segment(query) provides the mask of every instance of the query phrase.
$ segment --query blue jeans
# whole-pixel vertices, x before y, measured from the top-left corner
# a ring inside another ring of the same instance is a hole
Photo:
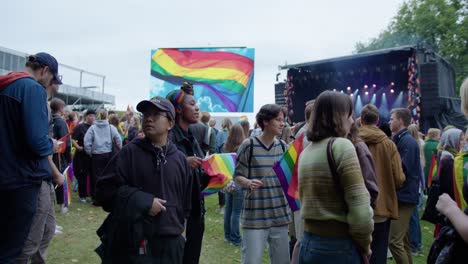
[[[224,232],[225,240],[236,245],[240,245],[242,240],[239,229],[239,221],[244,199],[242,189],[234,191],[230,193],[225,193],[225,202],[224,225]]]
[[[409,228],[409,237],[411,250],[414,252],[419,252],[417,251],[421,250],[422,244],[422,238],[421,229],[419,221],[419,216],[418,209],[417,205],[414,209],[410,219]]]
[[[288,224],[283,226],[258,229],[253,229],[243,228],[243,235],[241,251],[242,252],[241,259],[241,264],[257,264],[262,263],[262,257],[264,252],[265,244],[268,244],[268,248],[270,260],[270,264],[289,264],[290,262],[288,231]]]
[[[318,263],[316,264],[323,263],[329,264],[330,263],[336,264],[341,263],[351,263],[361,264],[361,259],[358,250],[351,238],[342,237],[328,237],[315,235],[305,231],[301,242],[301,246],[299,258],[299,264]]]

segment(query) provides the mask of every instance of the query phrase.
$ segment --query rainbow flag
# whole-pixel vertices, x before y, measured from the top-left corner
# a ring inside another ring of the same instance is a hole
[[[165,97],[169,92],[175,89],[179,89],[182,84],[187,81],[193,84],[194,92],[194,96],[198,101],[201,111],[216,112],[253,112],[253,87],[254,65],[254,49],[244,48],[211,48],[185,49],[165,48],[161,49],[153,50],[151,56],[151,85],[150,98],[157,95]]]
[[[432,181],[437,180],[438,170],[438,161],[437,157],[434,153],[431,155],[431,159],[429,169],[427,186],[429,187],[432,185]]]
[[[239,122],[238,120],[239,123],[246,122],[248,121],[248,117],[244,115],[239,117]]]
[[[202,196],[206,196],[217,192],[223,189],[233,178],[237,157],[237,153],[225,153],[221,154],[214,154],[209,156],[202,161],[201,165],[205,172],[210,178],[208,185],[201,193]]]
[[[66,207],[70,205],[71,205],[71,191],[72,189],[71,184],[73,181],[74,174],[73,169],[73,163],[69,163],[71,164],[65,169],[63,173],[64,177],[63,189],[64,201],[64,206]]]
[[[460,209],[464,210],[468,206],[463,196],[463,184],[467,181],[468,169],[468,152],[462,152],[454,158],[454,171],[453,176],[454,174],[453,184],[455,199]]]
[[[286,198],[292,211],[296,211],[300,209],[300,204],[298,190],[298,175],[297,171],[298,163],[298,159],[300,154],[303,150],[303,143],[304,133],[291,144],[280,160],[273,165],[273,169],[275,172],[281,185]]]
[[[65,153],[66,149],[67,141],[66,143],[67,138],[71,136],[72,132],[69,132],[69,133],[62,137],[63,138],[58,139],[59,142],[63,142],[64,143],[60,144],[57,150],[57,153],[61,154]]]

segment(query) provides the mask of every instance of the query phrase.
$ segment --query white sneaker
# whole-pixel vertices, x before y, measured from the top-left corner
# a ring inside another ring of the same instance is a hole
[[[80,198],[80,202],[82,203],[86,203],[86,198]]]
[[[63,234],[63,231],[60,230],[56,228],[55,231],[55,235],[59,235]]]
[[[59,225],[56,225],[56,230],[63,231],[63,227]]]
[[[66,214],[68,211],[68,207],[62,207],[61,210],[61,214]]]

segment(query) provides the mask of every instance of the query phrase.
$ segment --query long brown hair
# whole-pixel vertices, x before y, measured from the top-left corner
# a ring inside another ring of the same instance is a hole
[[[345,114],[346,118],[353,114],[353,103],[350,96],[338,92],[324,91],[319,95],[314,104],[314,108],[310,120],[310,124],[307,133],[308,140],[312,142],[316,142],[329,137],[345,137],[348,132],[343,129],[342,118]]]
[[[236,152],[238,148],[245,138],[244,131],[244,130],[240,124],[236,124],[231,127],[229,134],[225,144],[223,148],[225,152]]]

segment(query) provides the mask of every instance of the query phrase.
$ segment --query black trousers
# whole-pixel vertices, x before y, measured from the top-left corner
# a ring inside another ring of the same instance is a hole
[[[389,237],[390,226],[391,220],[387,220],[386,222],[380,223],[374,223],[374,230],[372,234],[372,241],[371,246],[372,254],[370,259],[370,263],[375,264],[383,264],[387,263],[387,251],[388,247]]]
[[[183,263],[186,264],[198,264],[201,252],[203,236],[205,227],[204,216],[200,217],[192,217],[191,215],[187,221],[186,234],[186,242],[184,250]]]
[[[218,192],[218,198],[219,206],[220,208],[225,206],[226,202],[225,201],[225,194],[222,192]]]
[[[77,179],[78,181],[79,197],[82,198],[86,198],[87,196],[87,178],[90,174],[91,161],[89,156],[83,152],[77,152],[73,161],[73,165],[74,175]]]
[[[38,184],[11,190],[0,190],[0,205],[2,209],[2,215],[0,218],[0,263],[15,263],[16,258],[21,254],[25,242],[29,234],[30,228],[32,224],[34,216],[36,213],[38,197],[41,185],[36,185]]]
[[[99,154],[93,154],[91,158],[91,162],[90,185],[91,196],[94,201],[95,198],[95,186],[98,179],[102,174],[105,168],[112,157],[114,153],[110,152],[109,153]]]

